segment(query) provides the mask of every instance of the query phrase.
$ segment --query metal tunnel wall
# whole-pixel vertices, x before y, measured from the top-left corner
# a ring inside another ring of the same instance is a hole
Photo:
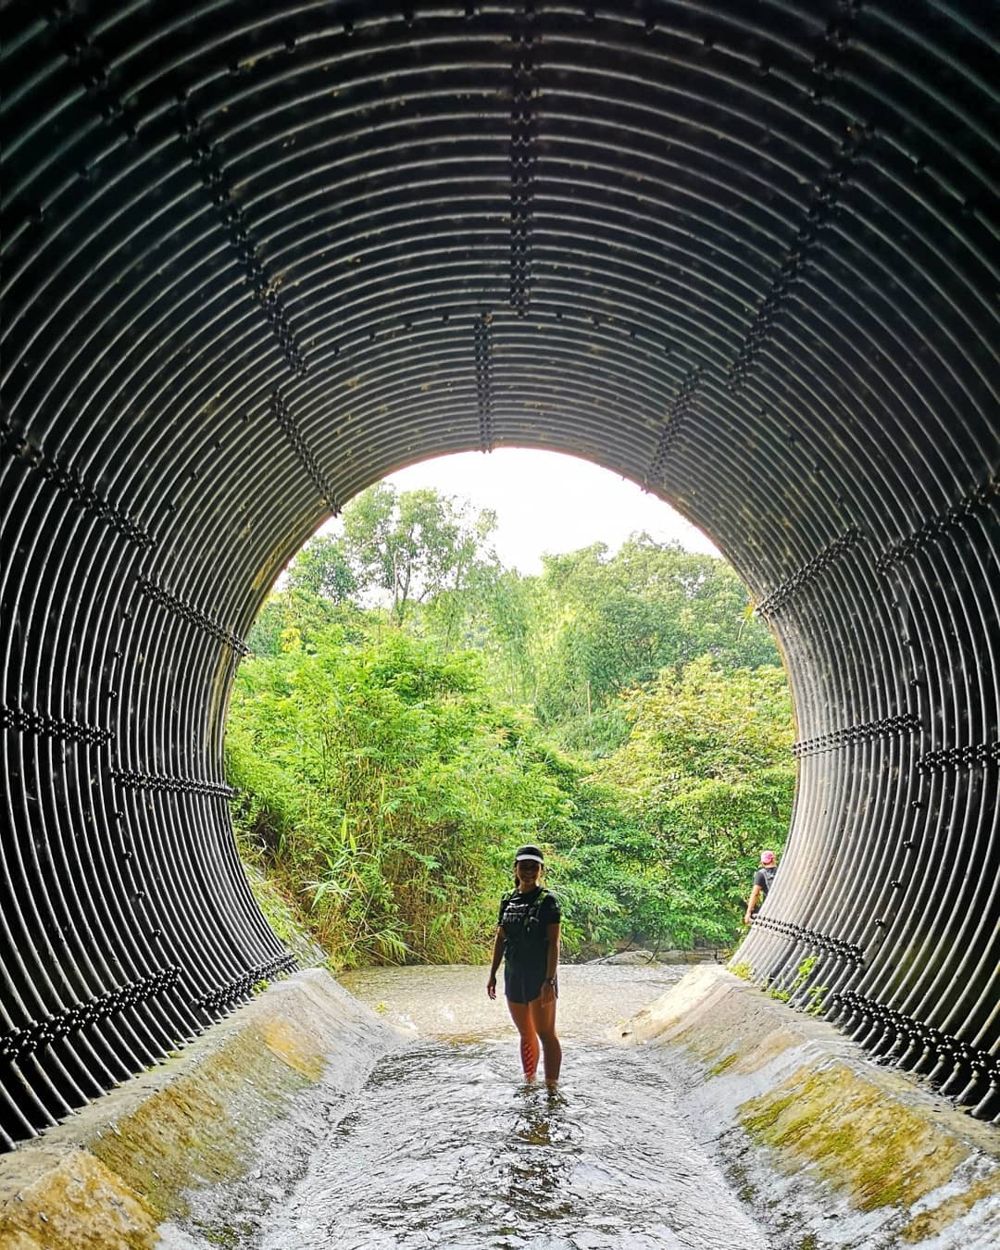
[[[998,62],[979,0],[729,0],[392,4],[306,0],[64,0],[3,8],[3,411],[0,435],[3,779],[0,878],[0,1144],[12,1146],[186,1041],[291,961],[254,906],[233,847],[221,753],[227,695],[247,629],[278,569],[324,517],[389,470],[436,453],[519,444],[575,452],[643,483],[709,532],[743,575],[784,648],[796,702],[799,781],[791,839],[778,883],[739,956],[786,985],[811,952],[831,1019],[880,1057],[926,1075],[983,1119],[998,1117],[1000,578],[996,162]]]

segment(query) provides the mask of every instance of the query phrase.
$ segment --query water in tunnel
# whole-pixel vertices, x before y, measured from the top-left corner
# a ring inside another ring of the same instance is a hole
[[[981,1119],[999,1116],[1000,436],[995,295],[997,60],[979,3],[608,0],[607,4],[317,3],[157,0],[129,6],[85,0],[39,9],[20,0],[3,7],[3,412],[0,418],[0,583],[3,761],[0,897],[0,1143],[9,1148],[188,1040],[293,961],[256,909],[232,844],[221,743],[226,700],[247,631],[275,574],[323,518],[396,466],[456,450],[543,446],[589,458],[648,487],[708,533],[743,576],[783,647],[795,696],[799,785],[781,890],[739,953],[762,976],[781,977],[815,953],[832,1020],[877,1056],[927,1076]]]

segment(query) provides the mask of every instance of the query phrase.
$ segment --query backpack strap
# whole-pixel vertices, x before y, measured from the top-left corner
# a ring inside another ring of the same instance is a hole
[[[532,902],[529,906],[527,919],[537,922],[543,902],[549,895],[549,891],[542,887],[538,896]],[[516,888],[503,897],[504,908],[519,896],[520,892]]]
[[[531,903],[529,911],[529,918],[536,925],[539,920],[541,907],[545,899],[549,893],[543,886],[539,894],[535,900]]]

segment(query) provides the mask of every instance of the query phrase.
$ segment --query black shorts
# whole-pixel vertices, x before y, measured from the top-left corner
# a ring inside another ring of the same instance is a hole
[[[512,968],[505,964],[504,974],[505,982],[505,995],[508,1001],[521,1004],[527,1004],[540,997],[542,985],[546,978],[544,970],[521,969],[516,966]]]

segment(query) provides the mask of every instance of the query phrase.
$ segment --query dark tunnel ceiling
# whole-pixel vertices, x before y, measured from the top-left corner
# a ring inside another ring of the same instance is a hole
[[[232,844],[221,748],[226,697],[247,629],[276,571],[323,517],[392,468],[437,452],[541,445],[591,458],[648,486],[709,532],[741,571],[784,648],[795,693],[801,775],[783,875],[739,957],[781,984],[813,952],[829,1018],[875,1053],[925,1075],[983,1119],[997,1117],[998,1103],[998,465],[996,277],[997,65],[982,4],[903,1],[429,5],[171,3],[10,5],[4,9],[2,546],[4,818],[0,883],[0,1141],[10,1146],[182,1043],[292,961],[253,905]]]

